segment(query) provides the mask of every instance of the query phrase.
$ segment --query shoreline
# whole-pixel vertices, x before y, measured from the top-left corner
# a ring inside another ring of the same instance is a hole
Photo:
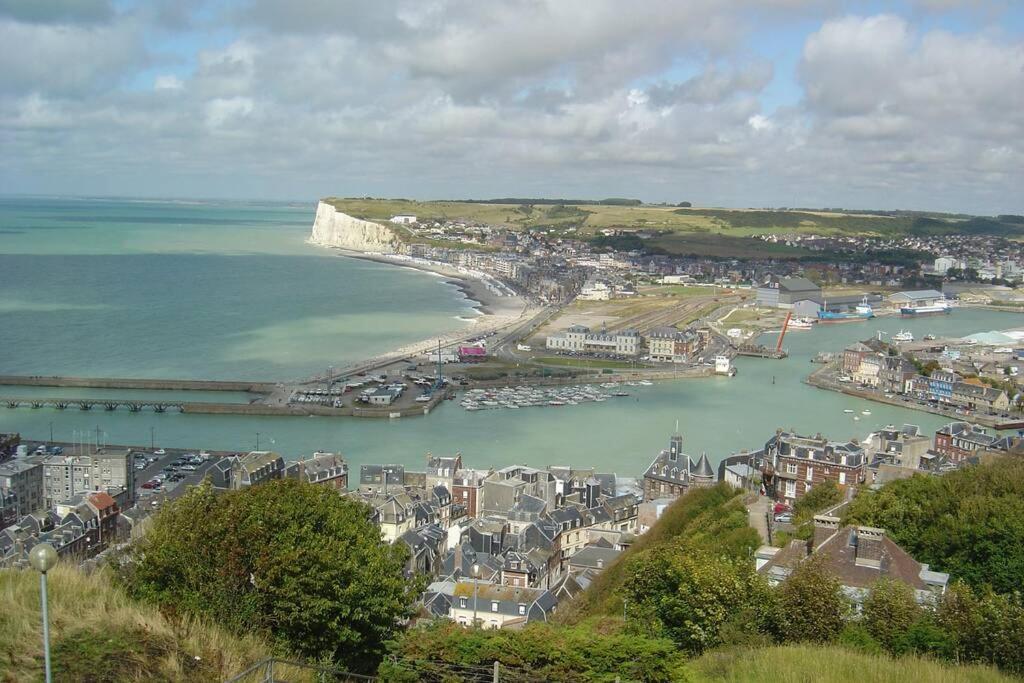
[[[447,264],[399,255],[377,254],[312,243],[318,246],[325,247],[337,252],[339,256],[408,268],[440,276],[450,285],[454,287],[468,300],[471,308],[478,312],[481,318],[501,316],[520,316],[528,307],[519,295],[500,295],[493,290],[500,288],[510,291],[504,285],[491,283],[497,281],[481,273],[462,270]]]

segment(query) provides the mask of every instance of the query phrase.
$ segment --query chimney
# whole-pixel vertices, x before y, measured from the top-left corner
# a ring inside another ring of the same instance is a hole
[[[839,531],[840,525],[840,519],[836,517],[824,515],[816,515],[814,518],[814,529],[812,547],[812,551],[816,550]]]
[[[856,528],[857,540],[855,565],[864,567],[880,568],[885,530],[877,528],[861,526]]]

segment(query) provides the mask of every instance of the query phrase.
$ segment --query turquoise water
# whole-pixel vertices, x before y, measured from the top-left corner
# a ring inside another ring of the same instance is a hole
[[[140,238],[126,222],[88,224],[105,251],[79,265],[85,238],[74,236],[72,265],[80,277],[92,270],[88,288],[73,278],[21,282],[27,271],[1,247],[0,264],[21,268],[19,279],[0,273],[0,303],[15,289],[53,341],[34,334],[19,336],[11,354],[10,312],[2,312],[0,372],[76,372],[80,374],[155,374],[193,376],[215,371],[222,377],[273,377],[321,367],[330,356],[376,346],[391,347],[390,335],[427,336],[429,323],[441,326],[465,309],[464,299],[434,278],[397,268],[328,256],[303,244],[313,214],[309,207],[270,207],[271,223],[257,222],[264,210],[250,205],[218,204],[195,210],[191,205],[157,205],[163,223],[139,224]],[[863,401],[806,386],[801,381],[815,367],[808,361],[818,350],[837,350],[857,339],[908,329],[916,334],[957,335],[1024,325],[1024,315],[961,309],[951,315],[913,320],[880,319],[866,323],[824,326],[786,336],[791,357],[781,361],[739,359],[737,377],[687,380],[630,388],[631,397],[556,408],[466,412],[450,401],[426,417],[392,420],[137,414],[0,408],[0,429],[45,439],[52,420],[56,438],[72,439],[73,431],[102,429],[110,442],[148,444],[152,426],[159,445],[238,450],[253,448],[256,437],[292,458],[323,448],[343,452],[352,464],[386,461],[421,467],[427,453],[461,453],[471,467],[517,463],[593,465],[628,476],[638,475],[664,444],[678,419],[688,453],[707,452],[714,463],[730,453],[763,445],[778,426],[838,438],[862,437],[880,425],[912,422],[932,431],[945,421],[940,417]],[[149,259],[147,267],[134,266],[137,276],[160,270],[162,286],[131,292],[109,288],[110,301],[93,293],[115,279],[137,258]],[[58,266],[68,257],[44,252],[54,246],[44,238],[0,234],[33,258],[54,257]],[[163,233],[180,233],[178,239],[196,250],[167,253],[136,252],[137,244],[164,244]],[[67,301],[111,306],[82,313],[69,328]],[[195,214],[219,216],[222,223],[174,223],[172,216]],[[202,274],[203,282],[178,288],[176,274]],[[166,339],[144,353],[127,345],[144,339]],[[120,333],[104,333],[89,317],[99,316]],[[873,411],[855,422],[845,408]],[[136,211],[113,202],[107,213]],[[85,328],[104,340],[102,346],[82,332]],[[136,331],[138,319],[148,320],[144,334]],[[254,250],[239,253],[236,239]],[[359,324],[339,322],[354,315]],[[105,371],[88,372],[94,362]],[[12,224],[8,214],[0,226]]]
[[[15,374],[275,380],[299,378],[465,325],[458,317],[472,314],[468,302],[450,286],[432,275],[344,258],[304,243],[314,215],[313,206],[60,200],[0,200],[0,374]]]

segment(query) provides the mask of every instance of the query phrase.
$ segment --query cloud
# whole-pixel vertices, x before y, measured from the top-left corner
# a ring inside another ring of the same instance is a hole
[[[0,19],[0,143],[4,148],[0,185],[18,191],[298,197],[369,194],[426,197],[525,195],[635,196],[653,200],[693,200],[716,204],[950,208],[990,212],[1020,212],[1024,100],[1022,41],[1003,30],[949,32],[921,29],[913,15],[842,16],[815,0],[651,0],[624,7],[614,0],[383,0],[378,3],[253,0],[232,6],[191,1],[142,5],[95,21]],[[785,45],[787,60],[761,42],[767,34]]]
[[[6,17],[20,22],[37,23],[83,23],[106,22],[114,16],[114,10],[109,0],[0,0],[0,18]]]

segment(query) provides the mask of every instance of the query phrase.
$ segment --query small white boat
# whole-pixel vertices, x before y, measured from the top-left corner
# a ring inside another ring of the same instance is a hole
[[[861,414],[867,416],[871,415],[871,411],[866,409],[861,411]]]
[[[909,331],[901,330],[897,334],[893,335],[892,339],[897,342],[914,342],[914,335]]]
[[[856,416],[856,414],[853,419],[856,421],[859,421],[861,419],[860,416]]]
[[[795,318],[791,320],[788,326],[790,329],[797,330],[808,330],[812,329],[814,322],[811,318],[802,317],[800,318]]]
[[[854,412],[854,410],[852,409],[844,409],[843,412],[849,414],[855,413]]]

